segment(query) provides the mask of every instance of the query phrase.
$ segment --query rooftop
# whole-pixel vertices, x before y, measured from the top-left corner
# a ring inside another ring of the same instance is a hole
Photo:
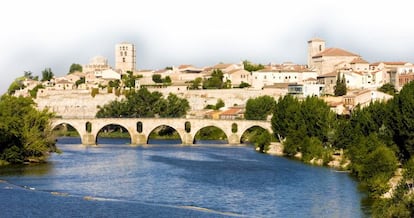
[[[323,51],[319,53],[312,57],[314,58],[326,56],[354,56],[359,57],[359,55],[355,54],[345,50],[338,48],[328,48]]]

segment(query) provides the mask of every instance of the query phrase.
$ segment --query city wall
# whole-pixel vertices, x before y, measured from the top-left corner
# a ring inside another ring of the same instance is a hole
[[[90,90],[44,90],[35,100],[39,109],[47,108],[51,111],[64,118],[89,118],[94,117],[98,110],[98,106],[101,106],[115,100],[120,100],[123,96],[118,97],[114,94],[108,93],[104,90],[100,90],[100,93],[92,97]],[[189,102],[191,110],[202,110],[207,104],[215,105],[218,99],[222,99],[227,107],[238,105],[245,105],[249,98],[255,98],[259,96],[266,95],[272,96],[277,99],[286,92],[276,89],[255,90],[251,89],[222,89],[220,90],[186,90],[175,92],[179,97],[186,98]],[[160,91],[165,97],[169,95],[169,90],[157,89],[152,89],[149,91]]]

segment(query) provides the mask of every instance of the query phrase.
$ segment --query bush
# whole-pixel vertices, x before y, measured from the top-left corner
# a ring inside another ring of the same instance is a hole
[[[94,97],[98,94],[99,94],[99,89],[97,88],[92,88],[91,92],[91,96]]]

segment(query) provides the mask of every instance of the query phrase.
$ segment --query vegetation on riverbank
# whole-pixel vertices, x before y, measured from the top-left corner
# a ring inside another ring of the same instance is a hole
[[[284,146],[283,152],[288,156],[292,157],[300,153],[304,162],[311,162],[317,159],[321,159],[325,165],[332,159],[332,154],[343,150],[345,158],[351,161],[348,169],[359,181],[361,186],[367,189],[370,198],[374,199],[374,205],[372,213],[374,217],[383,217],[383,212],[388,206],[394,209],[386,211],[387,217],[412,217],[414,212],[413,176],[409,169],[414,168],[412,157],[414,153],[414,82],[405,86],[395,98],[386,103],[373,103],[363,108],[357,106],[350,116],[336,116],[325,102],[315,97],[309,97],[303,100],[299,100],[289,95],[279,99],[273,108],[272,125],[273,130]],[[404,173],[395,193],[388,199],[383,198],[384,194],[390,190],[389,181],[402,163]]]
[[[38,111],[34,106],[34,101],[30,98],[18,97],[14,97],[7,95],[3,95],[0,99],[0,159],[2,164],[12,163],[35,162],[41,162],[45,160],[50,152],[54,152],[58,151],[55,145],[55,141],[50,126],[50,119],[54,115],[46,111]]]

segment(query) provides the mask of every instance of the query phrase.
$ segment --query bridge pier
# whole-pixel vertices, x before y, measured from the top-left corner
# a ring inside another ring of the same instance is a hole
[[[139,133],[134,133],[136,134],[131,134],[131,145],[146,145],[147,143],[147,136],[145,134]]]
[[[193,134],[187,133],[186,133],[182,135],[182,144],[185,145],[192,145],[194,140],[193,136],[191,135]]]
[[[94,134],[90,133],[86,133],[82,135],[81,140],[82,144],[85,145],[96,145],[96,136]]]
[[[238,144],[240,144],[240,138],[237,134],[233,133],[229,135],[228,138],[228,143],[233,145]]]

